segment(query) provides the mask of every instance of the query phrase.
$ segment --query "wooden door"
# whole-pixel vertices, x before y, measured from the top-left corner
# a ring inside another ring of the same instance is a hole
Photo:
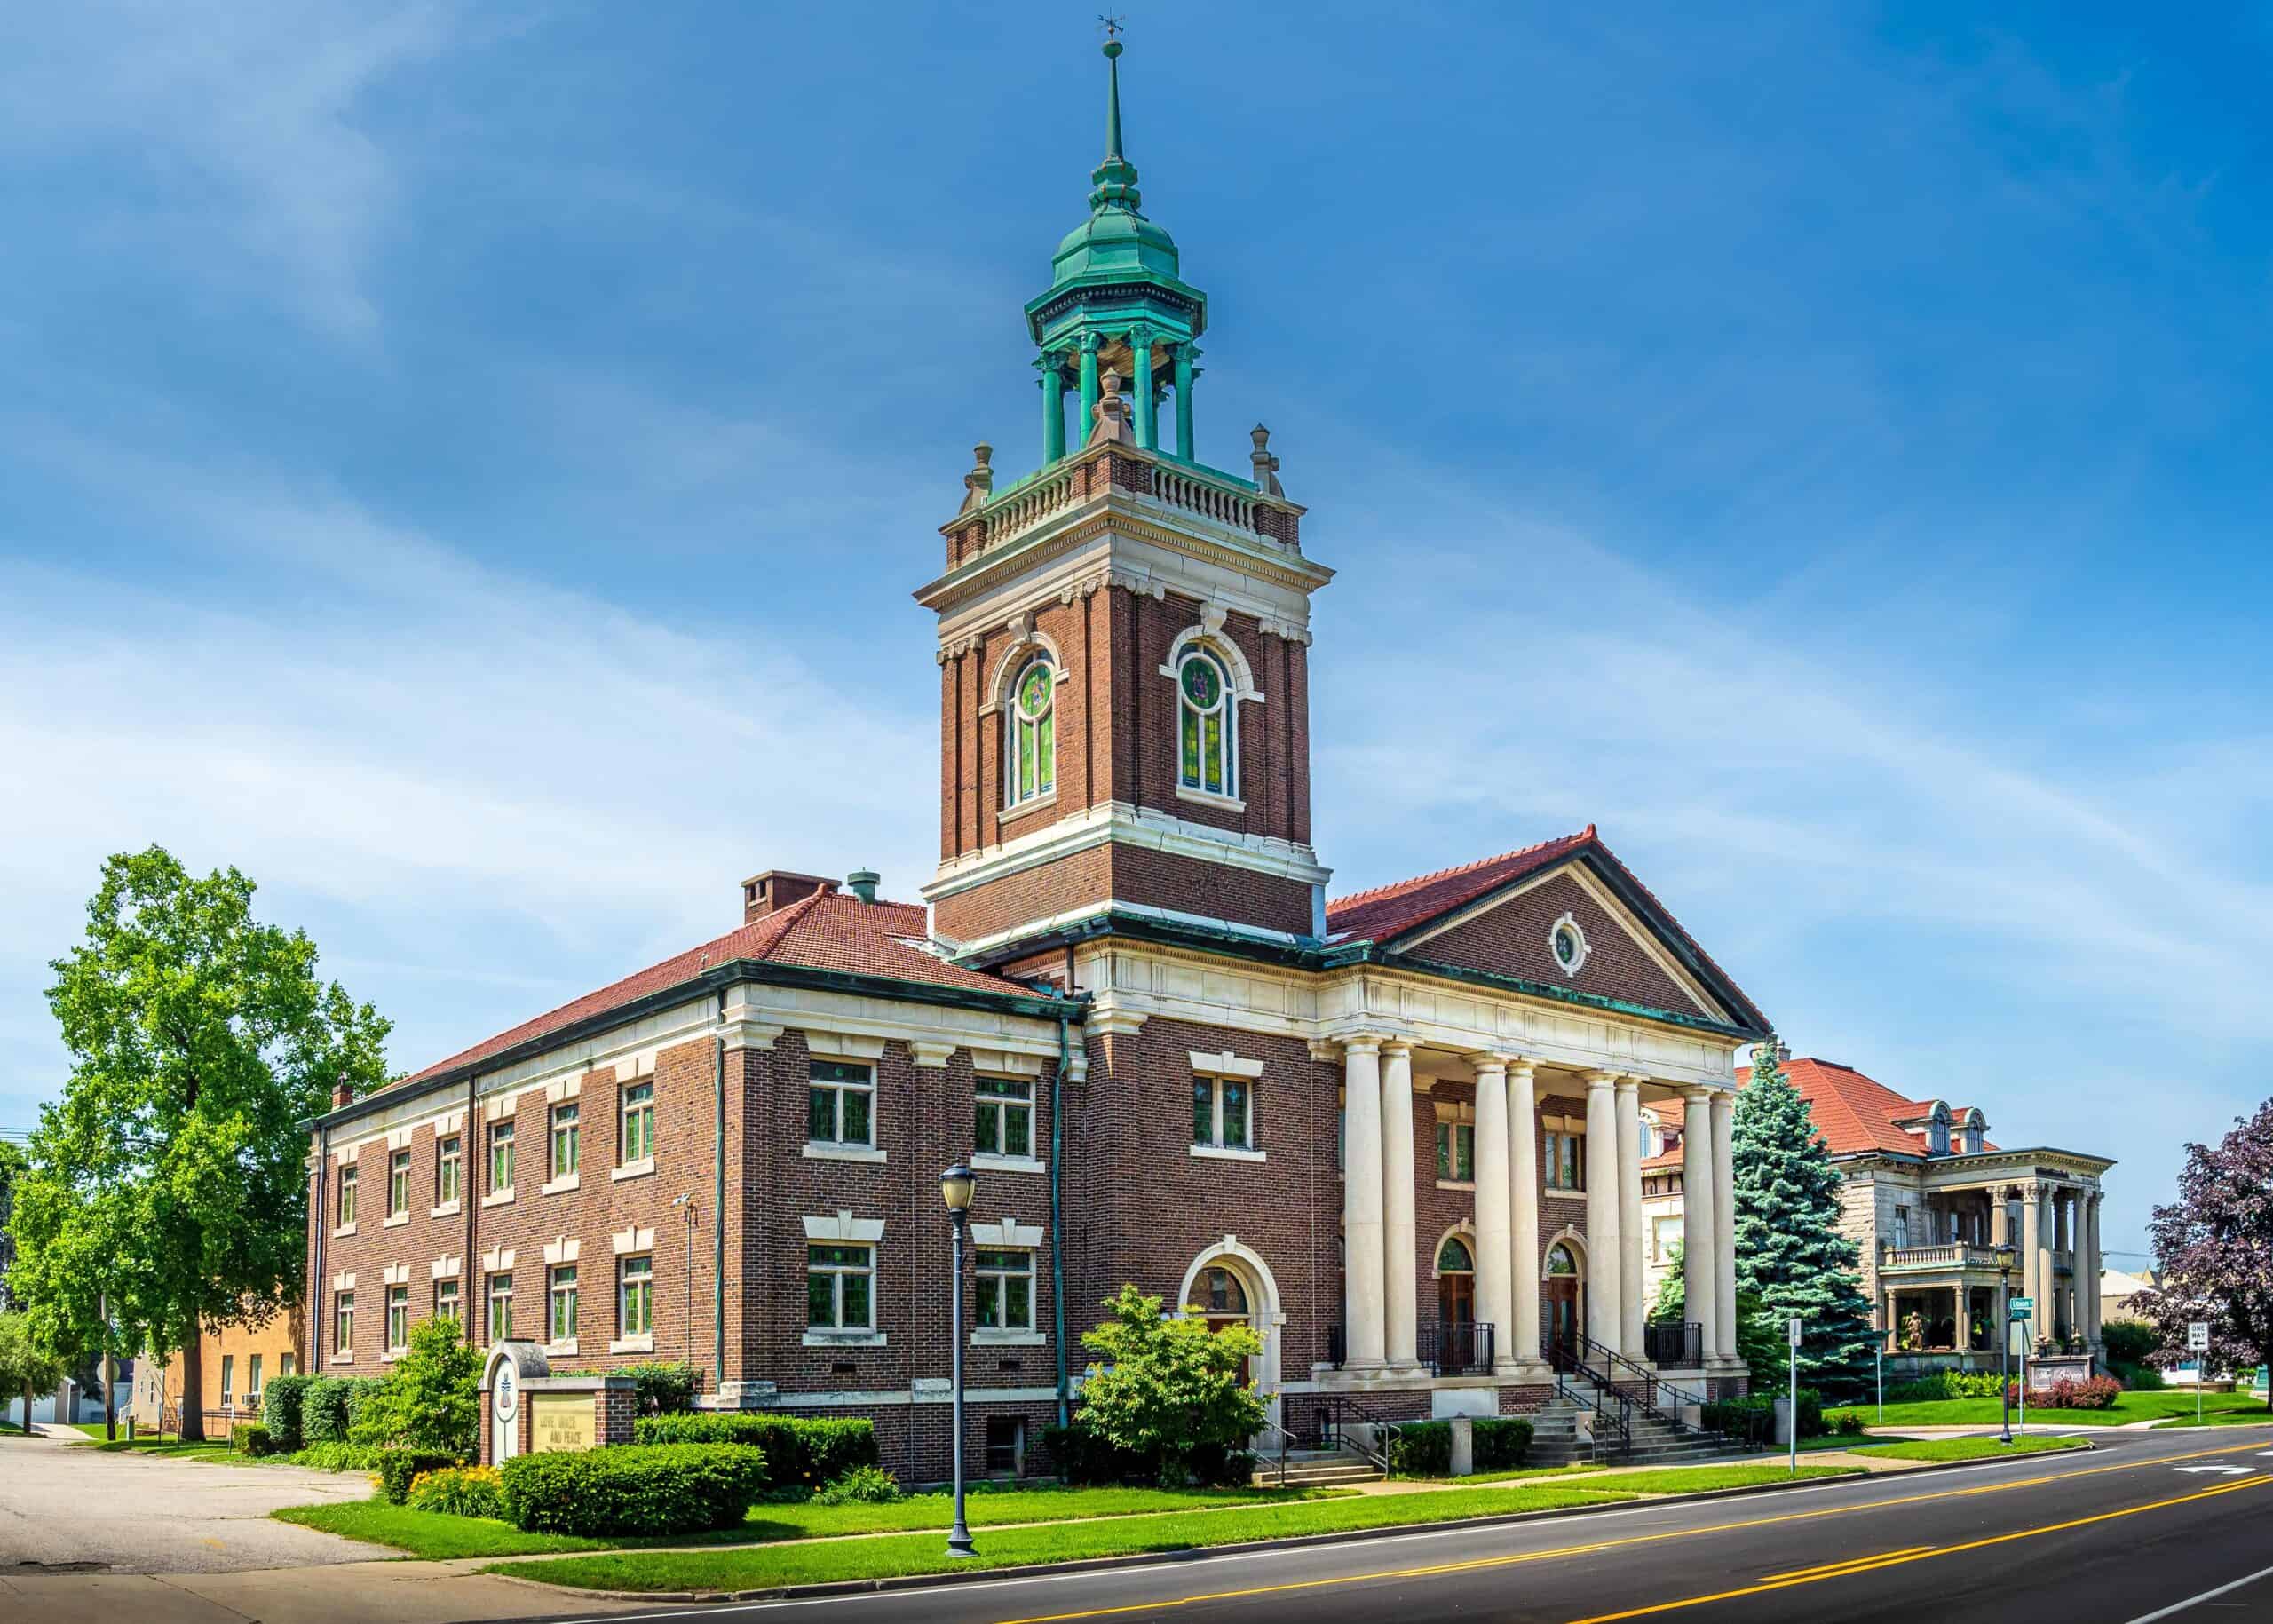
[[[1574,1275],[1558,1275],[1548,1278],[1541,1287],[1544,1318],[1550,1345],[1566,1343],[1574,1346],[1582,1328],[1580,1282]]]

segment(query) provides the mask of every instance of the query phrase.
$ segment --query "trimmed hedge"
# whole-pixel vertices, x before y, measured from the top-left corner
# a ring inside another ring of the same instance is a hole
[[[1129,1485],[1155,1486],[1163,1481],[1160,1459],[1118,1447],[1077,1421],[1068,1427],[1045,1426],[1042,1430],[1043,1441],[1061,1477],[1078,1485]],[[1187,1452],[1183,1463],[1192,1484],[1201,1486],[1243,1486],[1252,1479],[1257,1457],[1248,1450],[1204,1445]]]
[[[253,1457],[265,1457],[275,1452],[271,1434],[265,1425],[260,1422],[247,1422],[234,1428],[229,1438],[233,1451]]]
[[[414,1479],[421,1475],[462,1465],[463,1458],[456,1454],[399,1447],[381,1447],[377,1452],[377,1470],[382,1494],[389,1504],[404,1505]]]
[[[502,1470],[502,1500],[506,1517],[524,1531],[581,1535],[663,1534],[733,1527],[741,1522],[767,1481],[764,1450],[738,1444],[634,1445],[521,1455],[506,1462]]]
[[[1992,1373],[1969,1373],[1947,1371],[1899,1383],[1887,1390],[1885,1397],[1888,1403],[1934,1402],[1951,1399],[1999,1397],[2002,1378]]]
[[[1774,1430],[1772,1418],[1775,1402],[1781,1395],[1763,1392],[1707,1403],[1702,1406],[1701,1422],[1707,1428],[1739,1434],[1752,1431],[1762,1438],[1772,1438]],[[1821,1393],[1817,1390],[1804,1387],[1798,1391],[1797,1432],[1801,1438],[1824,1436],[1827,1431]]]
[[[1402,1422],[1391,1429],[1388,1450],[1393,1475],[1422,1477],[1448,1477],[1452,1470],[1452,1422],[1447,1420]],[[1497,1470],[1520,1465],[1527,1454],[1532,1430],[1530,1422],[1517,1418],[1478,1417],[1472,1420],[1472,1468],[1478,1472]]]
[[[1512,1417],[1477,1417],[1474,1423],[1473,1446],[1476,1470],[1479,1472],[1509,1469],[1525,1462],[1534,1428],[1529,1420]]]
[[[303,1403],[307,1390],[318,1378],[303,1374],[280,1374],[269,1378],[264,1386],[262,1398],[262,1422],[267,1430],[273,1447],[281,1453],[295,1453],[306,1440],[303,1432]]]
[[[865,1418],[797,1418],[772,1414],[725,1411],[678,1413],[641,1417],[634,1422],[634,1445],[734,1444],[755,1446],[764,1450],[767,1464],[767,1489],[820,1488],[857,1468],[879,1464],[879,1455],[872,1421]]]
[[[311,1380],[301,1400],[301,1440],[302,1444],[344,1443],[349,1441],[349,1432],[364,1395],[376,1385],[380,1378],[317,1377]]]

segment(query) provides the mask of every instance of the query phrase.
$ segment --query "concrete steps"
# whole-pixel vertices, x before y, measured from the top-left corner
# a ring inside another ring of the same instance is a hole
[[[1311,1450],[1288,1452],[1285,1483],[1289,1486],[1343,1486],[1382,1481],[1385,1474],[1354,1452]],[[1257,1486],[1276,1486],[1279,1482],[1277,1457],[1261,1457],[1252,1480]]]

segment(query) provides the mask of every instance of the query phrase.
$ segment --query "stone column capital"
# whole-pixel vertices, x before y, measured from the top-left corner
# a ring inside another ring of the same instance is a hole
[[[1317,1041],[1330,1050],[1338,1047],[1344,1056],[1351,1054],[1379,1055],[1389,1040],[1386,1034],[1361,1031],[1340,1034]]]
[[[1476,1057],[1472,1064],[1479,1083],[1487,1076],[1494,1077],[1504,1082],[1508,1068],[1507,1062],[1504,1057],[1490,1054]]]
[[[1591,1070],[1582,1074],[1590,1090],[1598,1089],[1609,1090],[1614,1088],[1623,1073],[1607,1070]]]
[[[1680,1090],[1680,1097],[1686,1105],[1708,1106],[1716,1090],[1708,1085],[1691,1084],[1683,1086]]]
[[[1416,1045],[1409,1039],[1405,1037],[1391,1035],[1380,1040],[1381,1052],[1387,1058],[1409,1059]]]

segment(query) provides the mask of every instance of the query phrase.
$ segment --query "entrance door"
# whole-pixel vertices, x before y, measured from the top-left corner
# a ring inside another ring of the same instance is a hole
[[[1575,1256],[1566,1244],[1558,1243],[1549,1250],[1545,1279],[1541,1287],[1543,1315],[1550,1348],[1561,1343],[1575,1349],[1583,1327],[1583,1308],[1580,1282]]]
[[[1200,1283],[1200,1303],[1207,1326],[1212,1333],[1232,1324],[1253,1325],[1246,1291],[1237,1275],[1226,1267],[1216,1265],[1204,1270]],[[1237,1377],[1243,1385],[1252,1381],[1251,1359],[1241,1359]]]
[[[1440,1300],[1436,1358],[1438,1374],[1465,1373],[1477,1363],[1472,1322],[1474,1318],[1474,1278],[1472,1256],[1461,1240],[1455,1235],[1444,1240],[1436,1261]]]

